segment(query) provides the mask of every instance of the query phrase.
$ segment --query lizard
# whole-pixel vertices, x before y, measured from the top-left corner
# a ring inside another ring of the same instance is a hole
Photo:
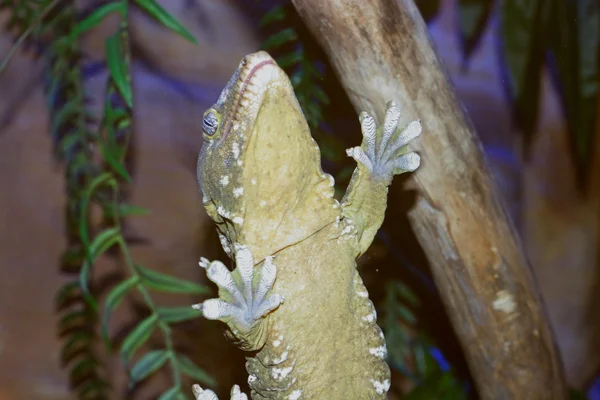
[[[243,58],[214,105],[205,112],[202,119],[203,143],[198,156],[197,176],[204,207],[214,222],[224,251],[236,264],[232,271],[220,261],[200,260],[200,266],[206,269],[207,277],[218,286],[218,297],[193,306],[207,319],[224,321],[228,327],[226,335],[243,350],[252,352],[246,363],[251,399],[384,399],[390,386],[390,370],[385,360],[387,353],[384,336],[376,321],[376,312],[357,270],[356,260],[368,249],[384,219],[388,188],[394,175],[416,170],[420,164],[419,154],[407,151],[407,144],[421,134],[420,120],[399,128],[400,109],[394,101],[388,102],[383,123],[378,125],[371,115],[362,111],[359,116],[363,139],[361,145],[346,151],[358,163],[341,202],[334,198],[334,178],[322,170],[319,147],[313,138],[289,78],[268,53],[260,51]],[[218,399],[213,391],[194,385],[192,389],[197,400]],[[235,384],[231,391],[231,400],[248,399]]]

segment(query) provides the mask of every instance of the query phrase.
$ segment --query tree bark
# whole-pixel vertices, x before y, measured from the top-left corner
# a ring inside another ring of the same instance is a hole
[[[543,400],[568,398],[561,364],[534,277],[511,221],[505,210],[485,159],[481,145],[451,86],[433,49],[424,23],[412,0],[292,0],[301,17],[326,52],[355,109],[382,117],[387,100],[395,100],[403,111],[401,125],[420,118],[424,132],[411,148],[418,150],[422,158],[422,165],[411,178],[419,193],[416,205],[408,214],[419,241],[426,253],[438,288],[460,340],[481,399],[514,399]]]

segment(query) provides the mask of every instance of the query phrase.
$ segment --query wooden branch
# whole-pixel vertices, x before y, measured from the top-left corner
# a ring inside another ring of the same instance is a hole
[[[482,399],[526,399],[530,400],[567,399],[567,393],[559,357],[534,278],[514,228],[504,208],[484,156],[481,145],[468,118],[457,100],[431,45],[426,27],[412,0],[292,0],[301,17],[325,50],[356,110],[365,110],[381,118],[387,101],[394,99],[403,111],[402,124],[418,118],[423,123],[423,133],[411,148],[419,150],[423,164],[410,180],[418,187],[419,197],[409,217],[419,241],[426,253],[437,285],[459,338]]]

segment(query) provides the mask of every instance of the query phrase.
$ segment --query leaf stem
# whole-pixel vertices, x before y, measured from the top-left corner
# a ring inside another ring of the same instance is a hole
[[[179,365],[176,358],[176,354],[170,328],[167,324],[161,321],[158,324],[163,335],[166,350],[169,354],[169,362],[171,367],[174,384],[180,391],[181,388],[181,373]],[[131,254],[123,237],[121,236],[118,242],[120,247],[128,269],[131,275],[137,277],[140,282],[142,281],[141,277],[136,269],[132,259]],[[147,288],[141,283],[137,287],[138,291],[140,292],[146,304],[153,314],[158,314],[155,304]]]

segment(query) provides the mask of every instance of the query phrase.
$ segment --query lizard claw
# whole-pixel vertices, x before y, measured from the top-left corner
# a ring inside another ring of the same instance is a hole
[[[363,165],[376,179],[389,180],[395,175],[416,170],[420,164],[420,158],[418,154],[413,152],[406,152],[406,145],[421,134],[421,121],[412,121],[403,129],[397,128],[400,117],[400,110],[394,101],[390,101],[387,105],[383,124],[377,127],[374,119],[367,112],[361,112],[359,118],[363,135],[363,140],[361,146],[348,149],[347,154],[355,159],[359,165]]]
[[[276,294],[267,295],[273,286],[276,274],[276,268],[272,261],[272,257],[267,257],[261,267],[256,268],[261,271],[258,280],[252,255],[247,246],[235,245],[236,269],[232,272],[220,261],[210,262],[203,258],[200,262],[200,266],[206,269],[208,278],[219,287],[219,298],[207,300],[203,303],[192,306],[196,309],[201,310],[205,318],[213,320],[220,320],[228,324],[234,333],[241,331],[242,333],[250,331],[260,319],[279,306],[283,301],[283,296]]]
[[[219,400],[215,393],[211,390],[207,389],[205,390],[201,388],[197,383],[192,386],[192,391],[196,400]],[[231,390],[230,395],[230,400],[249,400],[246,394],[242,393],[238,385],[234,385]]]

